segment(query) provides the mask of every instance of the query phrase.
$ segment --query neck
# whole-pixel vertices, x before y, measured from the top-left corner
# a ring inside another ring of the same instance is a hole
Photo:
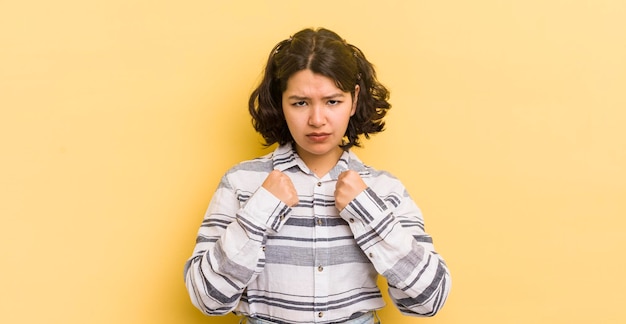
[[[305,152],[296,146],[296,151],[300,157],[306,165],[316,176],[320,178],[327,174],[337,163],[342,155],[344,151],[339,147],[335,150],[323,155],[317,155]]]

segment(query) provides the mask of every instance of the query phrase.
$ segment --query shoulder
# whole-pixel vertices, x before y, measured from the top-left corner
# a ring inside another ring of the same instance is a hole
[[[267,176],[273,169],[273,158],[274,152],[273,152],[266,155],[256,158],[240,162],[228,169],[222,179],[221,186],[236,190],[243,190],[254,191],[260,186]]]
[[[399,179],[391,173],[385,170],[378,169],[364,163],[352,152],[350,152],[348,165],[348,169],[357,171],[364,181],[379,194],[390,193],[392,192],[405,194],[405,187]]]
[[[230,168],[227,172],[227,174],[234,174],[242,172],[270,172],[273,168],[273,159],[274,151],[264,156],[249,160],[242,161]]]
[[[397,189],[398,188],[404,188],[400,179],[398,178],[390,172],[385,170],[380,170],[370,166],[365,166],[369,176],[373,184],[380,186]]]
[[[384,170],[377,170],[371,167],[368,167],[370,174],[370,178],[364,178],[364,180],[371,189],[383,200],[390,204],[389,206],[397,207],[407,202],[412,202],[412,199],[406,188],[399,178],[398,178],[389,172]]]
[[[368,165],[364,163],[358,158],[356,154],[350,151],[348,166],[349,169],[357,171],[361,176],[365,178],[369,178],[377,180],[395,182],[400,182],[398,178],[391,173],[385,170],[376,169],[375,167]]]

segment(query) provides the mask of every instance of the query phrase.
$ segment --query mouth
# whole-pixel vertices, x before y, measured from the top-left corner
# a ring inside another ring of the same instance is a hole
[[[315,132],[317,133],[310,133],[306,135],[311,141],[316,142],[322,142],[329,138],[331,134],[327,133],[319,133]]]

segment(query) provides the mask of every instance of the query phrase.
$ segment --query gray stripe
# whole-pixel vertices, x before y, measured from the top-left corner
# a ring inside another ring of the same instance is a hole
[[[253,271],[230,260],[225,254],[221,245],[221,241],[218,240],[215,245],[214,252],[214,257],[217,263],[218,264],[212,265],[219,273],[224,269],[228,269],[229,276],[242,283],[246,283],[252,276],[254,272]],[[210,258],[207,258],[207,261],[210,261]]]
[[[369,260],[358,246],[351,244],[318,249],[283,246],[278,246],[267,244],[265,254],[266,264],[285,264],[309,267],[316,267],[318,262],[325,266],[334,265],[339,265],[349,263],[370,263]]]
[[[256,303],[277,306],[282,308],[307,312],[311,312],[323,308],[327,310],[338,309],[342,308],[370,299],[377,299],[382,297],[381,293],[376,287],[367,291],[359,291],[359,293],[338,299],[331,299],[326,302],[320,302],[316,303],[310,302],[298,302],[294,301],[294,298],[282,298],[270,297],[263,294],[256,295],[253,291],[248,291],[246,296],[242,296],[242,301],[250,303]]]

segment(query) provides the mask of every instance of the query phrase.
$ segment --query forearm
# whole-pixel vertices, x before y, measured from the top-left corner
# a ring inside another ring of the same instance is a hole
[[[434,316],[443,306],[449,293],[451,285],[451,276],[445,263],[438,254],[431,252],[425,258],[422,265],[417,265],[415,269],[408,275],[404,281],[398,281],[395,285],[389,280],[389,293],[391,298],[401,312],[409,315],[422,316]],[[411,282],[415,283],[407,285],[407,281]]]
[[[420,210],[411,202],[408,196],[393,195],[388,196],[387,202],[377,195],[372,189],[368,188],[350,203],[341,213],[342,218],[347,220],[355,236],[356,242],[363,250],[379,273],[387,279],[390,289],[390,295],[401,311],[415,315],[430,316],[437,312],[441,307],[447,296],[450,281],[448,269],[442,259],[434,250],[431,237],[424,233]]]
[[[185,266],[185,282],[193,304],[206,314],[217,315],[228,313],[236,306],[245,288],[263,269],[264,252],[263,245],[267,234],[278,230],[282,224],[283,217],[289,210],[285,205],[263,189],[259,189],[234,216],[228,216],[228,212],[219,208],[210,208],[200,229],[194,253]]]

